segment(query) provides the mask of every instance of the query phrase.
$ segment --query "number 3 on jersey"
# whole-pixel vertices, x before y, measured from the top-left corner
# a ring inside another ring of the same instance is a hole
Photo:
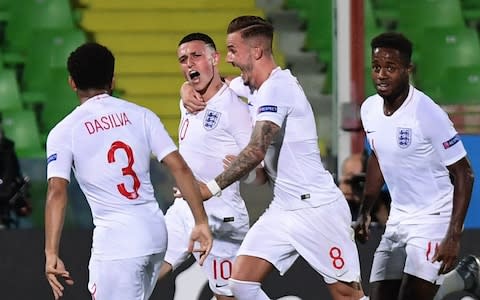
[[[133,151],[130,146],[121,141],[116,141],[112,143],[112,144],[107,154],[108,163],[115,163],[115,152],[118,150],[122,150],[125,152],[128,159],[128,164],[126,167],[122,168],[122,172],[123,176],[131,176],[133,179],[133,191],[128,191],[124,183],[117,184],[117,188],[120,193],[128,199],[133,200],[139,197],[138,192],[140,185],[140,181],[132,167],[135,161],[133,155]]]

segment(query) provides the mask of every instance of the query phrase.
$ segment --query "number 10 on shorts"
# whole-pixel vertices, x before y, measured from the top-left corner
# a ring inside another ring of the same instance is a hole
[[[220,260],[214,259],[213,262],[213,275],[215,280],[219,279],[219,275],[222,280],[227,280],[231,277],[232,267],[232,263],[231,261],[227,259],[219,261]]]

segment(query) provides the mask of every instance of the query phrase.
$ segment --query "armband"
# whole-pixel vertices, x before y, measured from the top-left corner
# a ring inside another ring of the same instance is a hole
[[[206,185],[209,191],[211,192],[212,196],[220,197],[221,195],[222,190],[221,189],[217,182],[216,183],[215,179],[214,179],[206,183]]]

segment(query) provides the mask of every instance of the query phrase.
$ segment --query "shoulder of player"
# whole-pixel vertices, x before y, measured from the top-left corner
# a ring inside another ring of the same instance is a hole
[[[415,90],[415,95],[414,95],[412,100],[416,103],[416,111],[422,115],[424,115],[428,116],[432,111],[442,111],[444,110],[427,95],[419,90]]]
[[[235,113],[235,110],[236,109],[241,109],[244,107],[246,109],[248,108],[248,104],[244,101],[229,88],[226,91],[226,93],[222,95],[222,99],[220,101],[216,102],[216,106],[218,105],[223,111],[227,111]],[[234,107],[235,109],[231,109]]]
[[[383,103],[383,99],[377,94],[370,96],[366,99],[365,99],[361,105],[361,114],[365,114],[370,112],[379,106],[381,107]]]

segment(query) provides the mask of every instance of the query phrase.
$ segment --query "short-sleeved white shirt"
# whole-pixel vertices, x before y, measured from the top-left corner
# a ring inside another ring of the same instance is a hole
[[[47,178],[58,177],[70,180],[70,170],[73,169],[76,178],[90,206],[95,227],[93,236],[92,255],[101,259],[117,259],[135,257],[157,253],[166,249],[166,232],[163,214],[154,196],[154,191],[150,179],[149,167],[151,154],[155,155],[159,161],[177,148],[157,116],[147,109],[126,101],[103,94],[94,97],[79,106],[53,128],[49,134],[47,141]]]
[[[405,223],[418,224],[434,222],[444,222],[451,216],[453,193],[453,186],[449,177],[449,172],[446,167],[466,156],[466,152],[458,134],[445,112],[426,95],[410,85],[409,95],[400,108],[392,116],[386,116],[383,111],[383,99],[377,94],[366,99],[361,108],[361,117],[369,144],[377,156],[382,173],[391,195],[392,201],[388,224]]]
[[[247,104],[240,100],[228,86],[224,85],[208,102],[204,110],[195,114],[188,113],[184,107],[180,105],[182,118],[179,128],[179,150],[197,179],[203,182],[207,182],[213,179],[224,170],[223,160],[226,155],[237,155],[249,142],[252,130],[252,125]],[[229,215],[226,209],[230,209],[232,215],[244,214],[248,220],[245,205],[239,190],[239,182],[235,182],[222,191],[222,197],[212,197],[210,200],[203,202],[208,215]]]
[[[270,121],[282,128],[268,148],[264,161],[265,169],[273,184],[273,190],[274,198],[271,204],[287,210],[291,210],[323,205],[334,201],[343,196],[341,192],[335,184],[330,173],[324,169],[321,161],[316,130],[316,126],[312,108],[296,78],[287,70],[283,70],[279,68],[274,69],[267,80],[249,96],[249,107],[255,121]],[[235,82],[240,87],[241,85]]]

